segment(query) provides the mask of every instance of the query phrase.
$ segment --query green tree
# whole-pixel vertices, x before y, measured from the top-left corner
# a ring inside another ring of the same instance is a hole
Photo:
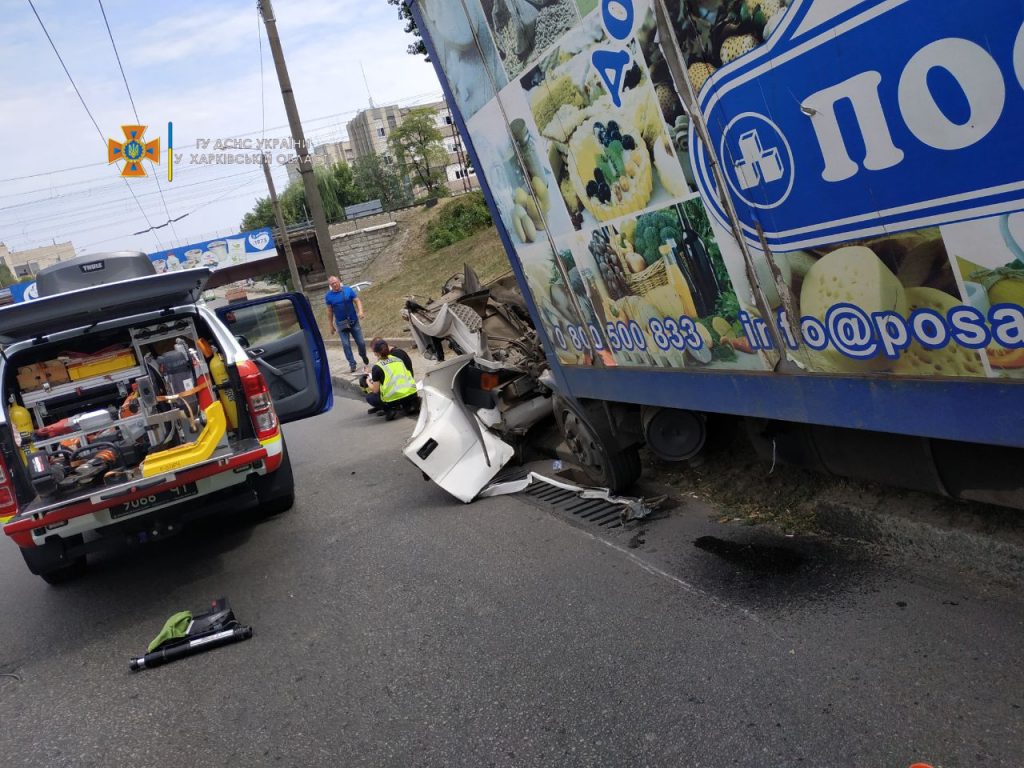
[[[330,222],[336,222],[345,219],[344,208],[362,199],[355,183],[352,169],[344,161],[329,167],[321,166],[314,166],[314,174],[323,204],[326,218]],[[279,200],[286,225],[307,221],[309,208],[306,199],[304,184],[301,180],[296,180],[288,185],[279,196]],[[267,226],[272,227],[276,224],[269,198],[261,198],[253,209],[242,218],[241,231]]]
[[[402,122],[392,130],[388,138],[388,144],[400,167],[416,186],[424,187],[430,197],[444,196],[447,192],[445,168],[448,158],[448,154],[443,145],[441,132],[436,124],[436,112],[432,109],[424,107],[412,109],[403,117]]]
[[[409,204],[411,197],[400,175],[380,155],[372,154],[357,158],[352,167],[355,184],[361,201],[379,199],[386,210],[391,210]]]
[[[244,232],[265,227],[275,227],[276,223],[270,199],[270,197],[260,198],[252,210],[244,215],[240,224],[240,231]]]
[[[5,262],[0,262],[0,287],[6,288],[18,281]]]
[[[415,36],[415,41],[407,46],[407,52],[411,55],[423,55],[429,62],[429,57],[426,48],[411,12],[405,0],[387,0],[388,4],[396,6],[398,10],[398,15],[401,20],[405,22],[404,31],[409,34]]]

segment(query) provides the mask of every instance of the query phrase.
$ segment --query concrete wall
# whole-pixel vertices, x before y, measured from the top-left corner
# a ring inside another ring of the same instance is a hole
[[[342,281],[346,283],[353,282],[362,271],[365,266],[387,247],[398,232],[398,225],[392,221],[365,227],[359,230],[332,235],[331,239]]]

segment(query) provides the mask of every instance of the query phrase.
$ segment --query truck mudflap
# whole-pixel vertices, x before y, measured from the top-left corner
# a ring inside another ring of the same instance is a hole
[[[254,438],[237,443],[233,448],[220,449],[205,462],[188,468],[165,473],[157,476],[99,488],[87,496],[47,503],[34,502],[3,526],[4,533],[23,548],[34,546],[33,531],[40,528],[59,526],[75,518],[105,510],[116,504],[126,503],[220,474],[230,472],[239,472],[239,482],[244,482],[245,468],[250,467],[253,472],[273,470],[280,462],[280,442],[265,446]],[[271,459],[270,453],[277,454]]]
[[[455,382],[459,375],[475,358],[471,355],[462,355],[440,365],[424,375],[421,390],[422,404],[418,421],[413,433],[402,453],[437,485],[464,503],[472,502],[481,491],[514,456],[514,448],[489,430],[482,419],[492,417],[496,420],[501,418],[490,409],[471,410],[460,399]]]

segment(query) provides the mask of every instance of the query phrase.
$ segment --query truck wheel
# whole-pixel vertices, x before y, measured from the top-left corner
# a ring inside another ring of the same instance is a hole
[[[69,582],[81,577],[85,573],[87,565],[87,559],[85,555],[72,558],[66,557],[66,548],[81,545],[83,536],[77,535],[66,540],[63,546],[45,546],[21,550],[22,555],[29,570],[34,574],[39,576],[50,585],[57,585]]]
[[[261,511],[269,515],[282,513],[289,510],[294,505],[294,478],[289,454],[282,438],[282,462],[276,471],[256,478],[254,486]]]
[[[607,429],[595,424],[591,417],[573,403],[560,397],[556,401],[556,418],[568,447],[582,468],[594,483],[614,493],[624,492],[636,482],[641,472],[641,464],[638,449],[634,446],[622,449],[617,448]]]

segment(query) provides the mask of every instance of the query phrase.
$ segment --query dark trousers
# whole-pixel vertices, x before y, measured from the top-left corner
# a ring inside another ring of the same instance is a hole
[[[407,413],[413,413],[418,411],[419,407],[419,397],[417,393],[398,400],[387,403],[382,401],[379,393],[368,393],[365,397],[367,404],[375,408],[385,411],[403,411]]]

